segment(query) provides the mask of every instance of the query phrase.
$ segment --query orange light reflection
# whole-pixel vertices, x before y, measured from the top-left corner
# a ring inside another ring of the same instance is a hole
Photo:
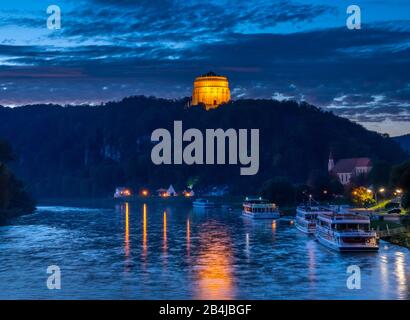
[[[125,248],[125,255],[128,259],[130,253],[130,249],[129,234],[129,205],[127,201],[125,204],[125,244],[124,242]]]
[[[147,253],[147,205],[145,204],[143,204],[143,256],[146,257]]]
[[[234,286],[232,264],[232,255],[231,240],[228,233],[222,226],[212,223],[206,223],[201,227],[200,242],[200,250],[197,263],[198,269],[197,279],[199,284],[196,287],[196,299],[208,299],[212,300],[225,299],[234,299]]]
[[[165,252],[167,249],[167,218],[166,211],[164,211],[163,218],[163,248]]]

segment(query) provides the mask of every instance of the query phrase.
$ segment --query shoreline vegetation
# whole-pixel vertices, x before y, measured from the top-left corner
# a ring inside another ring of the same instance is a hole
[[[407,232],[384,237],[382,239],[392,244],[398,245],[410,249],[409,211],[402,214],[402,223],[392,222],[384,219],[384,217],[388,217],[388,215],[383,216],[383,220],[373,220],[371,225],[374,230],[384,232],[388,230],[394,232],[395,229],[406,227]],[[81,207],[88,207],[103,208],[110,207],[117,202],[122,202],[109,197],[100,197],[96,198],[43,198],[38,201],[40,206],[60,206],[63,202],[65,206]],[[190,204],[194,198],[188,198],[180,196],[176,197],[163,198],[158,196],[150,196],[146,197],[140,196],[133,196],[126,200],[131,204],[141,204],[145,203],[149,204],[153,202],[158,203]],[[245,196],[230,196],[226,197],[205,197],[216,199],[221,204],[227,204],[236,209],[240,209]],[[284,217],[295,217],[296,211],[296,206],[284,206],[279,208]]]
[[[3,222],[9,219],[33,213],[36,208],[36,203],[27,190],[24,184],[18,179],[16,177],[7,164],[15,159],[15,158],[10,145],[5,140],[0,140],[0,222]]]

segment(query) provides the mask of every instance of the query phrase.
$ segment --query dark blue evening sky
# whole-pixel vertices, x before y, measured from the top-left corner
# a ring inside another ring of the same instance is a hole
[[[0,104],[13,106],[41,102],[74,103],[98,103],[109,100],[117,100],[126,96],[143,94],[169,98],[190,96],[194,77],[210,70],[229,76],[233,98],[267,98],[304,100],[360,123],[370,129],[395,135],[410,133],[410,0],[364,0],[355,2],[342,0],[251,1],[231,0],[206,1],[90,0],[68,1],[48,0],[2,0],[0,16]],[[362,15],[362,30],[348,30],[346,26],[346,8],[352,4],[360,5]],[[62,14],[62,29],[49,31],[46,26],[48,4],[61,6]]]

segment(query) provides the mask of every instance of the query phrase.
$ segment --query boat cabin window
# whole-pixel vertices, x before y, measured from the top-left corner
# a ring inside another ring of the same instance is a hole
[[[360,230],[369,231],[370,229],[370,225],[368,224],[353,224],[344,223],[340,224],[334,224],[333,223],[332,228],[339,231],[355,231]]]
[[[314,215],[307,214],[306,216],[305,214],[305,219],[308,220],[315,220],[316,218],[316,216]]]

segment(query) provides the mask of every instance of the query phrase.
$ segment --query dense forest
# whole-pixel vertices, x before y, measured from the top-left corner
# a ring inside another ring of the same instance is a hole
[[[187,108],[188,99],[168,100],[138,96],[96,106],[31,105],[14,108],[0,107],[0,136],[13,144],[17,159],[11,165],[16,174],[27,182],[36,197],[70,197],[111,196],[115,186],[125,185],[137,190],[143,186],[153,190],[173,184],[179,190],[186,187],[189,182],[194,181],[196,190],[214,185],[229,185],[232,193],[240,194],[254,192],[276,177],[284,177],[294,183],[305,184],[315,175],[327,175],[327,162],[330,150],[336,160],[340,158],[364,156],[391,164],[397,164],[406,159],[407,155],[392,139],[367,130],[359,125],[308,104],[289,101],[280,102],[272,100],[238,100],[209,111],[199,106]],[[172,133],[174,120],[182,120],[184,129],[197,128],[203,131],[207,128],[258,128],[260,132],[260,166],[258,174],[251,176],[240,176],[238,165],[154,165],[151,160],[151,150],[154,145],[150,140],[151,134],[156,128],[166,128]]]
[[[410,154],[410,134],[405,135],[392,138],[397,142],[398,142],[400,146]]]
[[[32,213],[35,208],[35,203],[27,191],[23,183],[16,178],[7,165],[11,161],[14,159],[13,153],[10,145],[6,141],[0,140],[0,223],[3,219],[25,214]]]

